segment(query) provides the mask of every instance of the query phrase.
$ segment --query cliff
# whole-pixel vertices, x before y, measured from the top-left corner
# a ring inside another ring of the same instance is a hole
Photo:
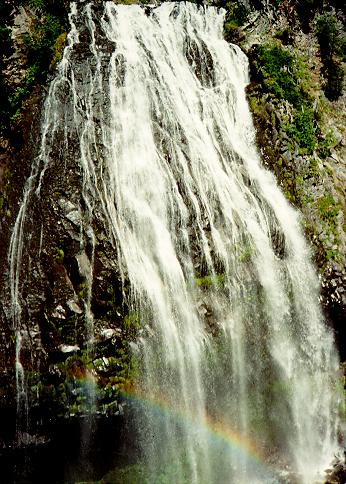
[[[0,5],[2,57],[0,63],[1,136],[0,141],[0,224],[1,235],[0,268],[2,288],[0,310],[0,377],[1,389],[0,414],[24,430],[19,444],[30,443],[43,421],[60,416],[84,415],[95,411],[95,402],[90,397],[90,386],[96,393],[99,413],[110,415],[121,412],[120,393],[130,391],[137,371],[136,363],[130,355],[129,346],[141,329],[136,309],[128,307],[128,282],[114,262],[117,254],[109,240],[99,206],[93,207],[93,217],[86,223],[90,214],[78,160],[78,151],[71,136],[67,155],[60,143],[64,136],[64,125],[57,126],[47,159],[55,161],[45,168],[45,183],[38,198],[33,187],[24,220],[26,237],[22,249],[12,252],[12,268],[9,260],[11,235],[21,207],[25,183],[29,183],[40,148],[39,140],[44,134],[43,104],[66,41],[68,5],[66,1],[3,1]],[[345,203],[346,170],[344,65],[345,57],[345,7],[334,2],[273,0],[269,1],[215,3],[227,9],[225,35],[228,41],[238,43],[250,58],[251,81],[247,93],[257,132],[257,141],[265,165],[274,173],[287,198],[299,211],[321,281],[321,298],[328,323],[334,330],[342,360],[346,358],[344,325],[346,298],[346,272]],[[18,395],[17,345],[11,284],[17,277],[20,282],[19,300],[21,327],[20,360],[24,370],[23,395]],[[91,55],[89,47],[90,39],[85,31],[75,62],[80,64],[80,72]],[[16,425],[2,426],[0,442],[4,447],[16,439]],[[88,330],[91,314],[95,330],[91,348]],[[109,56],[110,46],[104,38],[104,59]],[[16,399],[25,411],[18,417]],[[98,92],[98,100],[105,105],[108,101]],[[59,95],[70,96],[67,87]],[[84,107],[80,106],[81,123]]]

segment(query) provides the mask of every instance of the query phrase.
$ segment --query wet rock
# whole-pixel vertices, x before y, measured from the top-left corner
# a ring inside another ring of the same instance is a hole
[[[104,373],[106,373],[108,370],[110,365],[110,361],[109,358],[103,357],[93,361],[93,363],[98,370]]]
[[[336,458],[333,463],[333,467],[325,471],[327,476],[326,481],[325,479],[325,484],[345,484],[346,480],[346,466],[345,462],[338,458]]]
[[[76,255],[75,259],[76,259],[78,267],[78,269],[80,277],[87,279],[90,276],[91,272],[91,264],[89,259],[85,252],[81,252],[80,254]]]
[[[60,347],[59,348],[62,353],[73,353],[79,351],[80,351],[80,347],[76,345],[60,345]]]
[[[58,305],[55,309],[53,313],[50,315],[54,318],[61,319],[66,319],[66,312],[62,305]]]
[[[71,311],[77,314],[82,314],[83,312],[82,310],[77,303],[73,300],[69,300],[68,302],[67,300],[67,305]]]
[[[71,212],[76,210],[77,208],[71,201],[64,199],[60,199],[58,202],[59,205],[65,214],[67,214]]]
[[[122,333],[121,332],[118,328],[118,330],[111,328],[105,328],[100,331],[100,337],[104,340],[108,340],[116,336],[118,336]]]

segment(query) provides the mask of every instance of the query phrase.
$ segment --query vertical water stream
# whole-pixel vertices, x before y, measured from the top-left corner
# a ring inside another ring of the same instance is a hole
[[[141,318],[142,330],[135,346],[142,374],[133,399],[140,403],[139,425],[144,454],[154,472],[169,472],[169,482],[197,484],[276,482],[278,470],[290,469],[301,483],[317,481],[337,450],[337,404],[334,377],[338,364],[331,335],[325,327],[318,301],[318,283],[301,230],[297,213],[289,206],[276,184],[274,177],[261,166],[255,143],[255,135],[244,92],[248,79],[248,61],[240,49],[223,41],[223,13],[214,8],[198,8],[190,3],[165,3],[159,7],[124,6],[105,1],[102,13],[91,4],[72,5],[70,38],[47,99],[40,160],[45,162],[56,139],[55,128],[64,122],[65,138],[59,141],[66,150],[74,137],[83,176],[83,191],[91,245],[96,244],[92,223],[94,206],[99,207],[111,241],[117,249],[120,272],[130,281],[133,307]],[[23,232],[20,212],[11,243],[11,293],[15,321],[18,310],[18,281]],[[89,39],[90,53],[80,60],[80,39]],[[44,183],[44,162],[36,171],[36,182]],[[92,312],[88,306],[89,335],[92,340]],[[18,348],[18,388],[21,379]],[[21,210],[25,214],[26,197]],[[29,185],[25,197],[31,196]]]

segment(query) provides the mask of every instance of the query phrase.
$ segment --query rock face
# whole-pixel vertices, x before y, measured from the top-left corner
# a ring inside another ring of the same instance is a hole
[[[302,24],[295,9],[288,10],[284,1],[279,11],[274,11],[270,4],[266,7],[270,13],[264,18],[259,18],[254,24],[245,29],[246,39],[243,45],[249,56],[252,81],[248,89],[248,96],[257,130],[257,140],[265,165],[274,172],[286,196],[294,206],[300,210],[307,238],[311,240],[311,249],[320,277],[322,289],[321,295],[327,319],[334,329],[342,360],[346,358],[344,322],[346,315],[346,238],[345,231],[346,185],[345,102],[345,91],[337,100],[329,101],[323,91],[325,84],[325,72],[317,36],[318,20],[324,12],[317,10],[310,18],[308,27]],[[340,33],[345,32],[345,16],[340,10],[332,10],[330,15],[335,21]],[[278,81],[276,85],[274,64],[279,58]]]
[[[34,438],[29,435],[39,431],[39,421],[59,416],[79,415],[91,412],[116,413],[119,392],[131,384],[135,370],[127,347],[135,335],[139,325],[136,316],[129,314],[124,296],[126,292],[124,277],[120,278],[116,262],[116,253],[110,241],[98,207],[90,207],[83,185],[79,162],[81,155],[72,133],[66,139],[65,124],[73,114],[67,110],[54,128],[54,142],[47,147],[40,146],[39,139],[44,139],[46,126],[45,114],[51,107],[46,105],[44,109],[43,90],[38,88],[25,104],[18,129],[22,130],[23,141],[13,136],[11,141],[2,141],[3,176],[2,180],[3,202],[1,213],[1,249],[0,261],[2,284],[0,315],[0,345],[1,349],[0,378],[3,395],[0,404],[0,416],[12,415],[12,430],[0,431],[0,445],[5,446],[17,439],[19,444],[28,444]],[[76,58],[81,76],[76,83],[88,83],[86,70],[91,54],[89,47],[90,39],[86,38],[82,40]],[[14,21],[22,36],[28,22],[22,21],[23,9],[19,9]],[[59,95],[68,99],[72,94],[67,84],[59,88]],[[8,62],[9,67],[17,62],[18,55]],[[80,106],[80,122],[83,122],[83,106]],[[5,75],[12,79],[10,67]],[[17,426],[15,419],[17,400]]]

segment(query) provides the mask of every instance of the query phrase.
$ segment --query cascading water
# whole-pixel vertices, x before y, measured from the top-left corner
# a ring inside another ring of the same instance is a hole
[[[334,380],[338,364],[331,335],[324,325],[318,302],[318,284],[299,225],[298,214],[288,205],[270,173],[261,166],[255,143],[255,135],[244,92],[248,79],[247,59],[238,47],[227,44],[222,38],[223,12],[211,7],[198,9],[194,4],[164,4],[158,7],[125,6],[107,2],[102,6],[72,4],[69,40],[48,96],[41,150],[35,176],[38,187],[45,183],[45,172],[51,147],[58,143],[66,150],[73,149],[81,165],[87,227],[93,247],[96,242],[92,226],[93,210],[99,210],[117,253],[120,271],[131,284],[133,309],[139,313],[142,329],[134,347],[142,371],[133,399],[139,402],[138,426],[145,459],[153,474],[166,474],[166,482],[197,484],[280,482],[279,471],[288,470],[297,482],[318,483],[337,449],[338,401]],[[13,263],[20,264],[21,214],[14,235]],[[18,270],[13,270],[12,304],[18,307]],[[91,51],[81,60],[79,45],[88,39]],[[86,309],[92,339],[92,314],[89,305]],[[87,274],[91,288],[92,264]]]

